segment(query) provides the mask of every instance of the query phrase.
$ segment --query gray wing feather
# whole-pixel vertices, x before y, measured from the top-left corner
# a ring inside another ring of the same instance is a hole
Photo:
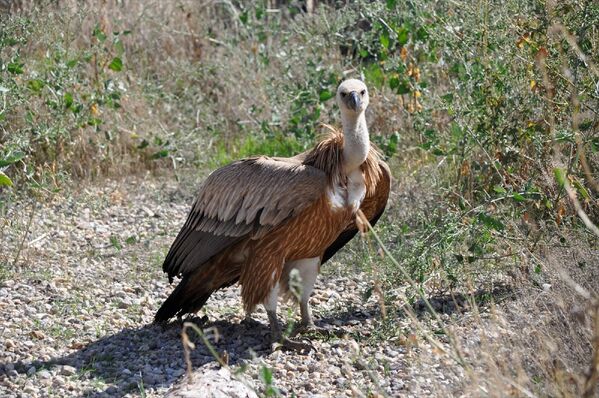
[[[260,157],[237,161],[215,171],[204,182],[185,224],[172,245],[163,264],[163,270],[168,273],[170,279],[178,275],[185,275],[195,270],[212,257],[228,247],[249,236],[259,237],[298,214],[319,198],[325,192],[327,181],[326,174],[319,169],[301,164],[299,160],[292,158],[287,159]]]

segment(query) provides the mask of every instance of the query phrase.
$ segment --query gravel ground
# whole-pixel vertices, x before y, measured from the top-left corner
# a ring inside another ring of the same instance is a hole
[[[244,321],[238,286],[215,293],[201,314],[209,320],[203,325],[218,352],[226,355],[234,376],[219,368],[209,351],[190,330],[190,336],[197,346],[190,354],[196,382],[203,385],[204,393],[193,395],[187,386],[180,323],[162,327],[151,324],[154,313],[172,289],[161,269],[162,259],[184,220],[193,197],[192,191],[182,191],[181,186],[197,186],[197,180],[179,184],[154,177],[138,178],[117,182],[108,181],[55,197],[47,203],[37,205],[17,264],[11,267],[10,276],[0,284],[0,397],[81,396],[162,396],[170,392],[171,396],[205,396],[210,379],[225,396],[253,396],[251,391],[234,378],[240,379],[261,394],[265,392],[264,369],[270,369],[274,385],[283,396],[335,397],[376,395],[407,396],[438,395],[439,389],[448,395],[460,393],[464,388],[462,371],[439,349],[413,334],[410,319],[394,313],[398,333],[383,344],[375,338],[381,327],[380,312],[374,296],[365,301],[363,297],[371,284],[369,275],[360,273],[348,277],[334,272],[321,276],[311,302],[318,325],[347,331],[344,337],[316,336],[312,340],[316,350],[306,355],[270,350],[267,318],[262,310],[252,316],[255,321]],[[11,265],[29,218],[31,204],[24,201],[15,203],[8,218],[14,220],[4,231],[3,259]],[[462,325],[478,323],[470,313],[449,310],[442,317]],[[461,326],[463,339],[476,347],[478,331]],[[280,309],[281,318],[296,316],[287,305]],[[491,333],[510,333],[500,327]],[[341,267],[339,263],[332,262],[328,267]],[[449,344],[440,336],[441,345]]]

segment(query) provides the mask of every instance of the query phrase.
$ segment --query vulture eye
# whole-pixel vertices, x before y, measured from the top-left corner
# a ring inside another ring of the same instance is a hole
[[[362,97],[364,94],[365,96],[366,90],[362,90],[361,93]]]
[[[348,96],[347,95],[347,93],[345,92],[341,92],[341,96],[344,97]]]

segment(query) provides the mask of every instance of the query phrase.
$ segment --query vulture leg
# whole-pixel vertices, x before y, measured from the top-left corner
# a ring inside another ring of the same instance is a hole
[[[332,331],[324,327],[316,326],[313,319],[309,302],[309,299],[313,291],[315,282],[321,265],[320,257],[316,257],[293,261],[286,264],[286,268],[297,269],[301,280],[301,293],[299,302],[300,306],[301,322],[291,335],[314,333],[327,335],[331,334],[338,335],[342,335],[346,333],[336,331]]]
[[[268,295],[267,300],[263,303],[268,316],[271,329],[271,338],[273,349],[284,348],[300,352],[304,352],[308,353],[315,348],[311,344],[292,340],[283,335],[281,327],[279,323],[276,310],[280,287],[278,282]]]
[[[310,296],[313,291],[315,282],[320,268],[320,257],[314,257],[316,258],[311,258],[294,261],[291,266],[298,270],[301,281],[300,309],[301,317],[301,324],[295,329],[294,334],[301,333],[325,331],[325,329],[321,327],[317,327],[314,323],[309,302]]]
[[[289,289],[299,295],[298,300],[299,300],[301,315],[301,327],[309,327],[314,326],[309,301],[310,296],[313,290],[320,266],[320,257],[309,258],[287,262],[285,265],[284,274],[289,282]],[[290,275],[293,270],[297,270],[299,279],[295,279]]]

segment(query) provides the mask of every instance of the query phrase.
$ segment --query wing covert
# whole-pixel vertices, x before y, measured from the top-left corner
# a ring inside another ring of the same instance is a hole
[[[163,265],[163,270],[168,273],[170,279],[177,275],[186,274],[194,270],[209,259],[226,248],[249,236],[258,238],[290,218],[294,217],[314,202],[325,192],[327,182],[326,173],[316,168],[304,165],[294,158],[285,159],[264,157],[258,157],[240,160],[216,170],[208,176],[202,186],[186,222],[171,247]]]

